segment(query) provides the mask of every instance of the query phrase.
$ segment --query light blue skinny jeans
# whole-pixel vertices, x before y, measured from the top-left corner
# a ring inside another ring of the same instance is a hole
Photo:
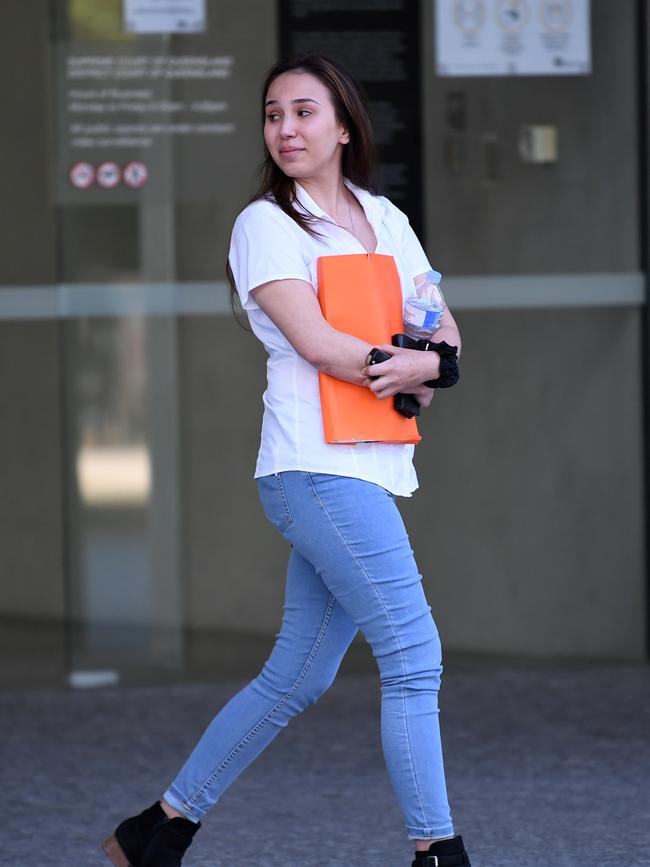
[[[442,670],[440,638],[426,599],[407,533],[392,494],[377,484],[353,478],[312,472],[286,471],[257,479],[261,503],[270,522],[291,544],[282,624],[272,651],[258,676],[230,699],[211,722],[163,798],[193,821],[197,822],[294,717],[319,698],[333,682],[346,651],[359,628],[370,645],[379,669],[381,689],[381,740],[389,777],[404,815],[408,839],[428,839],[454,835],[446,790],[439,724],[438,695]]]

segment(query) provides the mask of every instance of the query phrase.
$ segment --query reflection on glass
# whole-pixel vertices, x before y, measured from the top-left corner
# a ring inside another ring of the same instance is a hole
[[[164,384],[159,378],[167,376],[170,365],[157,363],[161,353],[174,355],[173,322],[136,316],[111,319],[83,319],[66,325],[66,357],[68,372],[68,420],[71,449],[71,520],[72,554],[69,603],[70,623],[70,684],[84,686],[116,682],[119,678],[179,664],[181,616],[177,589],[178,575],[176,551],[174,453],[173,423],[167,414],[170,404],[165,395],[174,392],[174,379]],[[156,466],[166,471],[156,485]]]
[[[144,444],[112,446],[103,446],[95,444],[91,441],[81,445],[77,456],[76,471],[82,504],[86,507],[120,507],[144,506],[148,502],[151,491],[151,469],[148,450]]]

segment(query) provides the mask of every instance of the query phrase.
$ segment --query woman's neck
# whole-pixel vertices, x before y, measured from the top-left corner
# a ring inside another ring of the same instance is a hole
[[[348,204],[348,196],[347,189],[341,174],[336,178],[325,180],[313,178],[296,180],[325,213],[336,220],[338,214],[347,212]]]

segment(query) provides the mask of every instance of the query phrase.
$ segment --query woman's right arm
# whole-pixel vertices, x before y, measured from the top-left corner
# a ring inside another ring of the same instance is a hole
[[[294,279],[284,279],[267,282],[253,289],[251,294],[258,305],[280,330],[299,355],[319,370],[340,379],[362,386],[366,380],[361,372],[372,344],[335,329],[324,318],[313,287],[305,281]]]
[[[236,220],[232,233],[229,260],[242,305],[246,309],[251,309],[249,298],[268,316],[298,353],[308,362],[323,372],[362,386],[365,378],[361,372],[372,344],[332,328],[323,316],[303,253],[304,233],[272,202],[260,200],[248,206]]]

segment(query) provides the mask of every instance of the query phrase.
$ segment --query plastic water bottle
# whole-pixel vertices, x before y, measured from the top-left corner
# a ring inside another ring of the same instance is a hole
[[[440,319],[446,307],[446,302],[440,289],[441,273],[436,271],[430,271],[425,274],[425,279],[415,286],[416,293],[405,300],[404,308],[404,330],[408,336],[417,339],[429,339],[440,326]]]

